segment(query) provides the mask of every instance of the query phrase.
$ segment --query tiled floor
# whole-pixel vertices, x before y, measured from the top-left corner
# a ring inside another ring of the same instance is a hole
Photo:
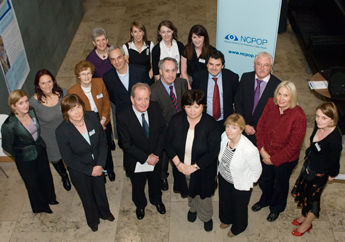
[[[293,237],[290,232],[295,228],[291,223],[293,218],[299,216],[300,210],[296,208],[293,198],[289,196],[286,209],[275,222],[271,223],[265,220],[270,210],[265,208],[256,213],[249,211],[249,226],[245,232],[231,239],[227,237],[228,229],[224,230],[219,229],[218,208],[218,193],[213,197],[214,215],[214,228],[212,232],[206,233],[203,229],[203,224],[198,220],[194,223],[189,223],[186,218],[188,208],[187,201],[176,194],[170,189],[162,194],[168,212],[164,215],[158,214],[154,206],[148,205],[146,209],[146,217],[141,221],[136,220],[135,207],[131,200],[131,185],[122,168],[122,151],[118,148],[113,154],[117,178],[115,182],[106,184],[108,197],[111,209],[116,218],[115,222],[101,221],[98,233],[93,233],[87,225],[80,200],[73,187],[69,192],[64,190],[57,174],[52,167],[57,197],[60,204],[52,207],[54,214],[42,214],[34,215],[31,210],[26,190],[13,162],[9,163],[4,162],[0,164],[10,177],[8,180],[0,171],[0,242],[15,241],[84,241],[131,241],[135,242],[142,241],[168,241],[172,242],[191,241],[335,241],[345,241],[345,209],[344,182],[333,182],[328,184],[322,196],[321,211],[320,218],[315,220],[311,232],[300,238]],[[57,80],[62,87],[68,88],[75,83],[74,70],[76,63],[86,57],[93,47],[90,38],[90,32],[93,27],[102,26],[108,31],[110,44],[122,44],[129,39],[129,23],[137,19],[144,23],[147,29],[149,39],[154,41],[157,24],[164,19],[170,19],[178,28],[179,40],[185,43],[190,27],[195,24],[202,24],[207,28],[210,35],[211,44],[215,46],[216,20],[216,0],[162,0],[158,1],[150,0],[84,0],[86,13],[57,76]],[[308,122],[307,134],[301,152],[302,158],[313,126],[314,108],[323,101],[318,98],[309,90],[307,82],[313,76],[305,71],[306,62],[290,26],[287,32],[278,36],[277,46],[274,69],[274,74],[282,80],[291,80],[297,85],[299,97],[299,104],[304,110],[307,116]],[[260,199],[261,192],[259,188],[255,186],[250,203],[250,206]],[[291,184],[295,181],[301,167],[300,163],[291,176]],[[345,157],[343,153],[341,173],[345,173]],[[172,185],[172,175],[168,180]]]

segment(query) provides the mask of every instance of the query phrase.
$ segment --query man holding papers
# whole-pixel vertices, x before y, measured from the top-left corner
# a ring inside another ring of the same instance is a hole
[[[164,146],[165,131],[166,126],[162,112],[158,103],[154,102],[150,102],[150,87],[146,84],[142,83],[138,83],[133,86],[131,93],[131,99],[132,105],[125,108],[119,113],[117,118],[118,124],[119,142],[124,152],[124,165],[129,174],[132,184],[132,200],[136,206],[136,215],[140,221],[145,215],[145,208],[147,204],[147,200],[144,191],[146,180],[148,180],[149,188],[149,199],[151,204],[155,205],[159,213],[165,214],[166,210],[161,198],[162,194],[160,186],[161,168],[161,158]]]

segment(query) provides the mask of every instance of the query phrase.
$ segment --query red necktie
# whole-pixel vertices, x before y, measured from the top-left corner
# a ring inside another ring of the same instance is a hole
[[[215,82],[214,88],[213,99],[213,117],[217,120],[219,119],[221,115],[220,106],[220,100],[219,91],[217,83],[217,78],[212,78]]]

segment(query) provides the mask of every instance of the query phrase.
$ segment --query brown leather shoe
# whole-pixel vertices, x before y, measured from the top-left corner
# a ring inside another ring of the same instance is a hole
[[[91,227],[91,230],[94,232],[98,231],[98,225]]]
[[[225,229],[225,228],[229,227],[229,224],[227,224],[221,223],[220,226],[221,229]]]
[[[114,218],[113,214],[109,214],[111,215],[107,218],[108,221],[113,222],[115,220],[115,216]]]

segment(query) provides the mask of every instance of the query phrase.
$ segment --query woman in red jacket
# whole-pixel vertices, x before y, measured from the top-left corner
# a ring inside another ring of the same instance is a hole
[[[300,147],[304,139],[306,128],[306,117],[302,108],[297,105],[297,93],[295,85],[291,82],[287,81],[283,81],[277,87],[274,94],[274,98],[270,98],[267,103],[263,113],[258,123],[256,136],[257,140],[257,147],[261,154],[263,170],[260,180],[260,187],[262,190],[262,195],[259,201],[252,206],[253,211],[258,211],[263,207],[269,206],[270,210],[267,220],[271,222],[275,221],[278,217],[280,212],[285,210],[289,186],[289,179],[292,172],[298,162]]]

